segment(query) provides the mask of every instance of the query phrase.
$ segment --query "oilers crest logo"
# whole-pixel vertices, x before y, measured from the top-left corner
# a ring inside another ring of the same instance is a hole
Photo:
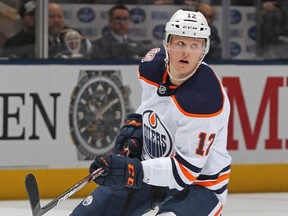
[[[170,155],[172,151],[172,140],[170,135],[167,129],[160,119],[156,113],[150,110],[143,112],[143,117],[144,147],[144,151],[148,154],[150,158],[165,157],[170,156]]]

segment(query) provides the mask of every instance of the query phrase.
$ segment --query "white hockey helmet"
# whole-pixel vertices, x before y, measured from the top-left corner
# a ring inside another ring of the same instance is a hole
[[[210,38],[209,40],[210,32],[210,27],[209,27],[206,19],[202,13],[200,12],[191,11],[179,9],[179,10],[174,13],[169,22],[167,22],[165,29],[165,42],[166,46],[169,41],[171,35],[175,35],[189,37],[198,38],[202,38],[206,39],[204,54],[202,58],[202,60],[209,50],[210,44]]]

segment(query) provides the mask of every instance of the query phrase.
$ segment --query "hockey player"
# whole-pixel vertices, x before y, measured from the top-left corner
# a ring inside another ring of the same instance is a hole
[[[116,154],[97,157],[90,167],[90,173],[101,167],[106,173],[94,180],[99,186],[80,204],[74,210],[70,216],[116,216],[120,215],[139,216],[158,206],[158,216],[196,216],[221,215],[227,194],[227,186],[229,178],[231,158],[226,150],[227,134],[227,128],[230,109],[228,98],[221,83],[211,68],[202,61],[209,49],[209,41],[210,29],[204,16],[199,12],[178,10],[166,25],[166,34],[163,48],[156,48],[151,50],[142,61],[139,67],[139,77],[143,90],[141,104],[135,114],[129,115],[116,140],[115,147]],[[121,156],[121,152],[126,148],[126,142],[130,151],[129,157]]]

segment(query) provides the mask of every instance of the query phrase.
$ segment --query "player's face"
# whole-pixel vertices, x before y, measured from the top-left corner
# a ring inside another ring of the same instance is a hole
[[[203,54],[204,50],[205,43],[205,39],[199,38],[193,38],[189,37],[177,36],[173,35],[170,41],[167,45],[167,51],[169,55],[170,68],[170,72],[174,75],[175,78],[184,78],[194,71],[198,64]]]

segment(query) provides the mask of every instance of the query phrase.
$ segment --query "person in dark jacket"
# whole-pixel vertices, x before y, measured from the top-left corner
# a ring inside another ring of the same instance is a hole
[[[196,8],[196,11],[200,11],[205,17],[207,21],[211,31],[210,40],[210,50],[208,54],[206,55],[204,60],[211,60],[220,59],[222,58],[222,54],[221,41],[217,28],[213,25],[214,14],[214,10],[212,5],[207,3],[202,2],[198,4]]]
[[[112,7],[109,11],[109,19],[108,21],[109,31],[105,33],[102,37],[96,40],[92,43],[93,47],[92,58],[97,59],[127,60],[140,59],[148,52],[150,48],[149,43],[143,43],[143,41],[137,41],[129,37],[130,18],[129,9],[124,5],[120,4]]]
[[[3,48],[1,56],[3,57],[14,58],[14,59],[23,58],[27,59],[28,58],[33,58],[34,56],[35,30],[35,16],[36,2],[34,1],[29,1],[20,6],[19,13],[20,14],[22,21],[23,25],[22,29],[10,38],[7,39],[3,46]]]

